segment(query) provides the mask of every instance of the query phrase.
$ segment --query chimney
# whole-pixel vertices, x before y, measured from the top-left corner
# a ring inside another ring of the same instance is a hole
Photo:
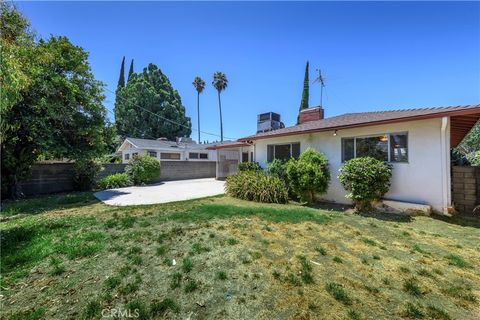
[[[307,122],[320,120],[324,119],[324,109],[320,106],[316,107],[310,107],[307,109],[305,109],[300,112],[299,123],[302,124]]]

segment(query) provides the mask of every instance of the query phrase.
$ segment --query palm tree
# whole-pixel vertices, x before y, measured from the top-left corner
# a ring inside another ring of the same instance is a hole
[[[225,74],[221,72],[214,72],[212,84],[214,86],[218,93],[218,97],[220,116],[220,122],[221,138],[221,142],[223,142],[223,128],[222,113],[221,104],[220,93],[227,88],[228,82],[228,81]]]
[[[198,143],[200,143],[201,142],[200,137],[200,122],[199,103],[199,99],[200,93],[202,93],[205,87],[205,81],[201,79],[201,78],[197,76],[192,83],[195,88],[197,92],[197,109],[198,129]]]

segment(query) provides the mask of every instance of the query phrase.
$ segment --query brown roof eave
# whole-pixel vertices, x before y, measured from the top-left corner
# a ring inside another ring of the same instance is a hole
[[[438,118],[446,116],[453,116],[475,114],[480,114],[480,108],[470,108],[472,109],[454,110],[441,112],[437,113],[404,117],[392,119],[358,123],[346,125],[335,126],[324,128],[320,128],[303,130],[267,135],[246,137],[238,139],[238,141],[244,142],[248,141],[266,139],[278,137],[288,136],[295,135],[329,131],[368,126],[402,122],[422,120],[429,119]]]

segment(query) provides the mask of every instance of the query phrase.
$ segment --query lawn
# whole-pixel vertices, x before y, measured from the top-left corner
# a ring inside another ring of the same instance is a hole
[[[114,311],[129,312],[138,319],[162,318],[181,319],[387,319],[399,318],[424,319],[478,319],[480,292],[480,222],[474,220],[419,217],[412,218],[385,214],[362,216],[337,208],[308,208],[297,205],[264,205],[222,197],[218,197],[168,204],[131,207],[110,207],[96,201],[89,192],[36,198],[2,205],[1,258],[2,319],[35,319],[100,318]]]

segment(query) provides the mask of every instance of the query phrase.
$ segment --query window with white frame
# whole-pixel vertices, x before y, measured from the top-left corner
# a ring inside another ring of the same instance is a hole
[[[298,158],[300,154],[300,145],[299,141],[294,143],[278,144],[271,145],[267,145],[267,162],[271,162],[275,159],[283,160],[287,160],[291,158]]]
[[[381,135],[366,136],[342,138],[342,162],[358,157],[365,157],[369,156],[383,161],[394,162],[408,162],[408,133],[404,132],[402,133],[393,133]]]
[[[169,160],[180,160],[180,153],[167,153],[161,152],[160,157],[160,159]]]
[[[204,153],[190,152],[189,155],[189,159],[208,159],[208,153]]]
[[[130,154],[126,153],[124,156],[124,158],[125,160],[129,160],[130,158]]]
[[[157,158],[157,152],[155,151],[148,151],[149,156],[156,158]]]

